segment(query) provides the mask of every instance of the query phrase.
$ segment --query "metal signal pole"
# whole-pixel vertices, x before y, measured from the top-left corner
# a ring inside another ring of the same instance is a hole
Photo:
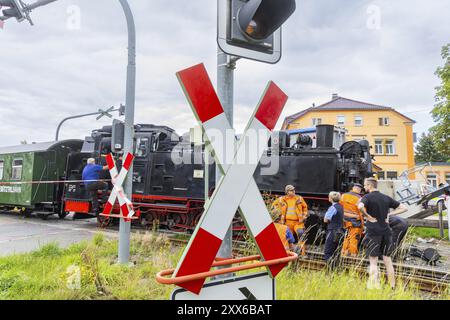
[[[134,18],[131,9],[127,0],[119,0],[124,12],[127,21],[128,37],[128,60],[126,88],[125,122],[124,145],[124,153],[133,153],[134,123],[135,94],[136,80],[136,32]],[[125,222],[124,219],[120,219],[118,263],[128,264],[130,248],[130,232],[131,222]],[[32,10],[58,0],[40,0],[32,4],[28,5],[17,2],[11,3],[10,7],[16,9],[15,14],[10,16],[1,16],[2,21],[14,17],[23,22],[25,18],[33,25],[29,14]],[[124,185],[125,194],[132,200],[132,178],[133,166],[128,169],[132,173],[127,176]]]
[[[127,22],[128,34],[128,63],[127,72],[126,93],[125,116],[124,154],[131,153],[133,154],[134,124],[134,120],[136,76],[136,37],[135,24],[132,12],[127,0],[119,0],[120,3],[124,11]],[[131,222],[126,222],[121,217],[120,221],[119,232],[119,243],[118,262],[121,264],[127,264],[129,260],[130,250],[130,234]],[[128,174],[124,183],[124,190],[129,199],[132,199],[132,188],[133,166],[131,166]]]
[[[218,96],[228,120],[233,128],[233,117],[234,95],[234,70],[236,67],[236,61],[233,57],[228,55],[218,48],[217,65],[217,88]],[[231,224],[222,243],[217,256],[221,258],[228,258],[232,257],[232,224]],[[216,165],[216,187],[222,175],[218,165]],[[226,153],[233,152],[235,150],[226,150]],[[230,145],[224,141],[224,145]],[[225,275],[221,277],[228,277]]]

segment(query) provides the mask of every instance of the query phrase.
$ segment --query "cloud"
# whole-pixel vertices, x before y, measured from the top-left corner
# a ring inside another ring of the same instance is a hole
[[[427,1],[423,0],[375,1],[304,0],[298,2],[298,8],[283,30],[283,58],[276,66],[240,59],[235,72],[235,125],[238,131],[243,130],[268,81],[273,79],[291,97],[278,124],[279,128],[284,117],[316,104],[325,102],[336,92],[345,97],[391,106],[417,120],[415,131],[423,132],[433,124],[429,113],[434,103],[434,88],[439,83],[433,71],[441,64],[440,49],[447,42],[450,25],[448,0]],[[125,82],[127,55],[127,41],[125,20],[118,1],[102,0],[93,1],[61,0],[32,12],[35,27],[9,20],[0,34],[1,48],[0,53],[1,69],[0,84],[1,146],[18,144],[21,140],[34,141],[53,140],[58,123],[67,116],[95,111],[125,102]],[[175,76],[175,72],[203,61],[216,84],[216,1],[206,0],[184,1],[153,1],[129,0],[135,16],[138,35],[137,60],[136,123],[150,123],[171,126],[181,135],[196,123]],[[109,119],[95,120],[95,116],[67,122],[61,130],[61,138],[83,138],[93,130],[109,123]],[[75,17],[73,8],[79,8],[80,28],[73,30]],[[371,23],[374,16],[380,19],[374,29]]]

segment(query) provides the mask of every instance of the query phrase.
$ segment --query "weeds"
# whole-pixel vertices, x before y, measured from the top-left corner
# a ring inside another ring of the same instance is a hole
[[[0,258],[0,299],[145,299],[149,300],[168,299],[170,292],[176,287],[157,284],[155,274],[163,269],[172,268],[176,265],[183,251],[182,248],[172,246],[167,237],[150,232],[134,236],[131,240],[131,259],[135,265],[131,267],[117,264],[117,242],[107,239],[100,235],[94,237],[92,241],[75,244],[66,249],[61,249],[55,244],[50,244],[33,253]],[[316,271],[311,268],[297,268],[293,264],[277,276],[277,299],[307,300],[312,299],[419,299],[423,298],[415,289],[399,283],[398,289],[393,292],[385,285],[379,290],[367,290],[365,277],[353,270],[337,272]],[[248,246],[249,253],[254,253],[255,248],[252,244]],[[448,300],[448,295],[441,297]]]

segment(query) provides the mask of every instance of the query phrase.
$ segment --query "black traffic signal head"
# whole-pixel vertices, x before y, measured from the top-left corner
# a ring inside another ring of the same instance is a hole
[[[19,21],[25,20],[26,16],[23,10],[23,6],[19,0],[0,0],[0,7],[8,7],[8,9],[2,9],[3,19],[1,20],[5,20],[11,18],[15,18]]]
[[[296,9],[296,4],[295,0],[218,0],[218,44],[221,50],[229,55],[246,58],[268,63],[277,63],[281,57],[281,27]]]
[[[262,41],[272,35],[276,30],[280,28],[285,21],[292,15],[296,8],[295,0],[250,0],[238,10],[238,22],[241,30],[250,40],[257,41]]]

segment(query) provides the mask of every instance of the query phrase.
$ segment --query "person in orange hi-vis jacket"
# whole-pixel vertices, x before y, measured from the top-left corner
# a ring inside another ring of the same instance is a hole
[[[344,239],[342,251],[342,256],[351,256],[355,257],[358,253],[358,245],[362,235],[364,226],[364,222],[362,214],[358,208],[358,204],[361,198],[362,185],[358,183],[354,183],[352,187],[351,191],[346,193],[342,195],[340,203],[344,209],[344,227],[346,230],[346,235]]]
[[[301,256],[306,257],[305,225],[306,218],[308,217],[308,208],[306,203],[302,197],[295,194],[295,187],[291,185],[287,185],[285,188],[286,195],[280,197],[273,202],[272,207],[273,210],[279,210],[281,214],[281,223],[286,225],[290,229],[292,233],[297,234],[298,242],[301,248]]]

